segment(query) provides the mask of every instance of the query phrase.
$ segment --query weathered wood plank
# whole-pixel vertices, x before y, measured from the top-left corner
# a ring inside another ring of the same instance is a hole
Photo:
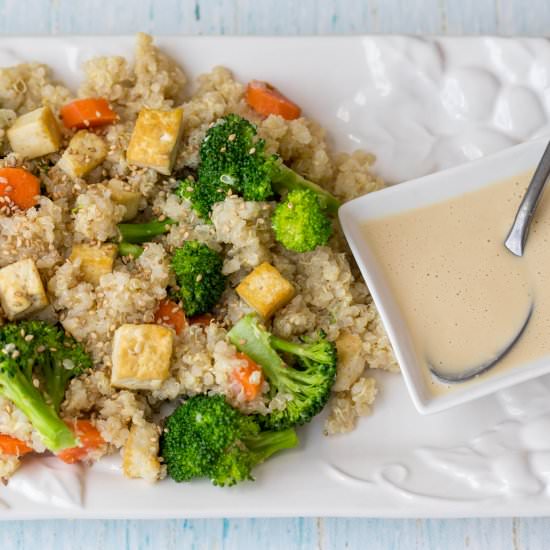
[[[550,3],[546,0],[465,0],[203,0],[137,0],[130,3],[126,0],[0,0],[0,32],[4,34],[63,33],[131,33],[142,30],[159,34],[179,33],[192,34],[291,34],[382,32],[431,34],[438,33],[491,33],[548,35],[550,20]]]

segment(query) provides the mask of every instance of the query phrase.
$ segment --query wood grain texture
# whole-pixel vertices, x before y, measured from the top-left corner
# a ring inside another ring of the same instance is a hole
[[[92,33],[133,33],[139,30],[160,34],[182,33],[189,34],[287,34],[373,33],[465,34],[491,33],[531,35],[549,35],[550,3],[546,0],[134,0],[130,2],[126,0],[0,0],[0,33],[7,34]]]
[[[182,550],[218,549],[223,550],[311,550],[367,549],[372,550],[419,550],[423,549],[444,550],[547,550],[549,521],[545,519],[517,520],[513,519],[413,520],[323,519],[296,519],[202,520],[130,521],[68,521],[18,522],[0,524],[0,547],[4,550],[28,550],[35,547],[39,541],[41,550]]]
[[[546,0],[131,0],[0,0],[0,34],[96,33],[132,33],[141,30],[157,34],[301,34],[338,33],[501,34],[548,35],[550,27],[550,2]],[[250,520],[89,521],[7,522],[0,525],[0,550],[25,550],[39,546],[41,550],[124,550],[219,549],[223,550],[274,549],[356,549],[383,550],[430,549],[453,550],[458,549],[547,550],[550,523],[548,519],[432,520],[295,519]]]

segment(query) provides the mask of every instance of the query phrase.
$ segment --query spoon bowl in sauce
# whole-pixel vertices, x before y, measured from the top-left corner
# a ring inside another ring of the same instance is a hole
[[[427,359],[428,368],[433,375],[442,382],[451,384],[465,382],[483,374],[501,363],[518,342],[524,333],[532,316],[534,306],[532,302],[527,313],[519,329],[511,340],[510,340],[492,357],[481,363],[474,366],[456,365],[450,368]]]

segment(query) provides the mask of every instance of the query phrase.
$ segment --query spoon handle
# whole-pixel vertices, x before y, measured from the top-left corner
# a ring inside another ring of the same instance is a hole
[[[522,256],[527,238],[531,220],[542,195],[547,180],[550,174],[550,142],[544,153],[519,207],[513,224],[504,244],[508,250],[517,256]]]

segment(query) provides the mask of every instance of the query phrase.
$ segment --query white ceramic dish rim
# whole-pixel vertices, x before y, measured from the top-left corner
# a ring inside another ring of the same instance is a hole
[[[362,225],[367,221],[441,202],[491,185],[497,182],[536,168],[542,154],[548,143],[547,138],[526,143],[457,167],[419,178],[360,197],[345,204],[339,209],[339,218],[348,242],[377,307],[399,363],[410,395],[418,411],[423,414],[435,413],[470,401],[550,372],[550,357],[546,356],[502,373],[489,373],[466,383],[454,391],[441,395],[432,395],[428,390],[418,362],[412,349],[407,330],[396,303],[386,283],[377,258],[362,234]]]

